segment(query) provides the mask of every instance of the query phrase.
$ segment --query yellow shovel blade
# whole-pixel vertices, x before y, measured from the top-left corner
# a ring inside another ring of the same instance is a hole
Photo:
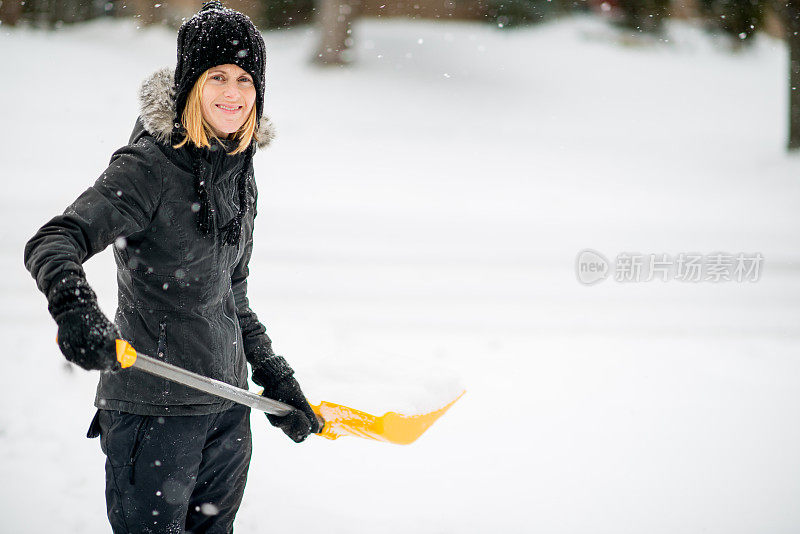
[[[345,406],[325,401],[317,405],[311,405],[314,412],[324,420],[325,424],[319,435],[325,438],[333,440],[343,436],[351,436],[397,444],[409,444],[415,441],[466,392],[462,391],[455,399],[440,409],[424,414],[407,416],[393,412],[388,412],[381,416],[377,416]]]

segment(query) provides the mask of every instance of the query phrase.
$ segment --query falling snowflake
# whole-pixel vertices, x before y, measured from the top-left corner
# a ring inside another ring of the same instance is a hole
[[[219,511],[218,507],[213,504],[209,503],[205,503],[201,505],[200,510],[204,515],[211,516],[218,515]]]

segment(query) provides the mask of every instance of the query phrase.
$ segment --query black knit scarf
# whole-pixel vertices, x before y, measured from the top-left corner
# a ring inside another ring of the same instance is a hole
[[[238,246],[241,236],[242,222],[247,212],[249,205],[247,198],[247,187],[250,167],[254,150],[252,144],[245,153],[243,165],[236,178],[239,208],[235,216],[225,226],[220,229],[223,234],[223,245]],[[199,154],[195,154],[193,167],[195,180],[195,188],[198,198],[198,202],[193,208],[198,212],[198,227],[202,235],[209,235],[213,228],[213,212],[211,207],[210,192],[206,179],[202,174],[202,167],[200,163]]]

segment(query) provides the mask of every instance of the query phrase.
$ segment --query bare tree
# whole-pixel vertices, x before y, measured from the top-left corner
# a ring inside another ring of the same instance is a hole
[[[0,3],[0,23],[12,26],[18,22],[22,13],[22,0],[2,0]]]
[[[352,22],[356,15],[356,11],[360,4],[360,0],[321,0],[319,9],[317,22],[320,32],[320,43],[314,59],[317,63],[328,65],[340,65],[349,63],[348,50],[352,45]]]
[[[618,5],[623,15],[620,25],[639,32],[660,32],[663,28],[663,20],[668,14],[669,0],[618,0]]]
[[[788,149],[793,150],[800,148],[800,0],[779,0],[775,5],[782,21],[789,51],[789,126]]]

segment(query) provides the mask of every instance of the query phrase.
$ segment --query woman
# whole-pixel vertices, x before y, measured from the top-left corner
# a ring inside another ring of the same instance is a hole
[[[25,264],[48,299],[48,309],[58,325],[58,345],[67,359],[85,368],[102,370],[95,403],[98,410],[88,436],[99,437],[106,457],[106,492],[108,515],[114,532],[230,532],[245,486],[251,451],[249,408],[131,369],[119,371],[114,349],[116,337],[128,340],[136,349],[195,372],[247,389],[246,361],[252,365],[254,382],[265,388],[264,394],[297,407],[289,416],[268,418],[298,443],[320,427],[286,361],[273,353],[270,338],[249,305],[247,294],[248,263],[252,253],[257,194],[252,162],[255,150],[268,144],[273,134],[263,111],[265,49],[262,37],[247,17],[213,0],[179,28],[177,69],[159,71],[143,83],[140,93],[141,109],[128,145],[114,153],[108,168],[64,213],[47,222],[25,246]],[[95,294],[87,282],[81,263],[113,243],[117,270],[119,302],[114,325],[99,308]]]

